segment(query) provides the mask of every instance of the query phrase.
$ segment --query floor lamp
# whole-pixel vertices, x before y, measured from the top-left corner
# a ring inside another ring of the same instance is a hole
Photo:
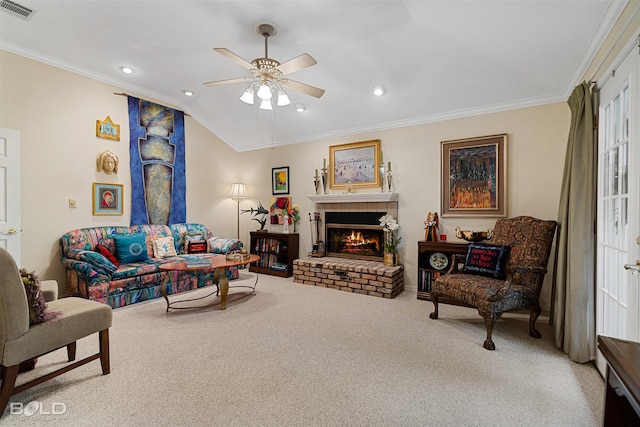
[[[246,188],[245,184],[241,183],[233,183],[230,195],[231,198],[237,202],[237,239],[239,239],[239,219],[240,211],[239,206],[240,200],[246,198]]]

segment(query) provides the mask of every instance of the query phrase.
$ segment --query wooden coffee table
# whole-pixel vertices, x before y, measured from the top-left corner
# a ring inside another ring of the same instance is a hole
[[[217,302],[213,302],[203,305],[176,306],[176,304],[192,301],[198,301],[206,299],[215,293],[216,295],[220,294],[220,309],[225,311],[226,307],[229,284],[226,274],[226,268],[237,266],[246,265],[256,262],[261,258],[257,255],[251,254],[248,259],[238,260],[227,260],[225,255],[214,255],[211,259],[210,265],[188,265],[186,261],[180,261],[163,264],[159,266],[159,269],[167,272],[166,277],[161,287],[161,292],[167,304],[167,312],[171,309],[183,309],[202,308],[217,304]],[[214,270],[214,283],[216,286],[216,290],[204,296],[196,298],[177,300],[170,303],[166,290],[166,286],[169,281],[169,271],[198,271],[200,270]],[[232,287],[242,287],[251,289],[249,295],[255,292],[255,288],[258,276],[256,274],[256,281],[253,286],[238,285]]]

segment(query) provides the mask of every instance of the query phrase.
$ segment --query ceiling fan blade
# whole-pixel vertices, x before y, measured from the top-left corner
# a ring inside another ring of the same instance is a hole
[[[287,80],[286,88],[287,87],[297,91],[314,97],[319,98],[324,94],[325,90],[309,85],[295,81],[291,80]]]
[[[279,65],[277,68],[281,71],[283,75],[286,75],[303,69],[318,64],[313,57],[306,53],[303,54],[284,63]]]
[[[252,64],[247,61],[226,48],[214,48],[215,51],[228,58],[245,68],[249,70],[253,69],[254,68]]]
[[[203,83],[203,85],[211,87],[214,86],[218,86],[232,84],[244,82],[252,81],[255,79],[252,77],[242,77],[240,78],[231,79],[216,81]]]

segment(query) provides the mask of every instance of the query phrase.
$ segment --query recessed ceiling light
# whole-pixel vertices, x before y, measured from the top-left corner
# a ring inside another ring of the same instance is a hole
[[[377,85],[373,87],[373,94],[376,96],[382,96],[386,91],[385,87],[381,85]]]
[[[131,74],[136,72],[137,71],[133,68],[128,66],[121,66],[120,68],[123,73],[127,74]]]
[[[304,112],[306,109],[306,107],[302,104],[296,104],[295,107],[297,112]]]
[[[189,90],[183,90],[182,92],[185,96],[190,97],[194,95],[194,92]]]

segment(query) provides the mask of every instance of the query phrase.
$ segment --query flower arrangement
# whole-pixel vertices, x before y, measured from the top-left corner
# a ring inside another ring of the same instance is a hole
[[[399,226],[397,222],[393,217],[393,216],[387,213],[379,219],[380,225],[383,227],[385,234],[384,240],[385,252],[389,252],[393,253],[396,252],[398,246],[402,239],[402,237],[395,238],[395,232],[398,230]]]
[[[288,220],[289,224],[294,224],[299,222],[300,221],[300,217],[299,206],[294,204],[291,209],[287,212]]]

